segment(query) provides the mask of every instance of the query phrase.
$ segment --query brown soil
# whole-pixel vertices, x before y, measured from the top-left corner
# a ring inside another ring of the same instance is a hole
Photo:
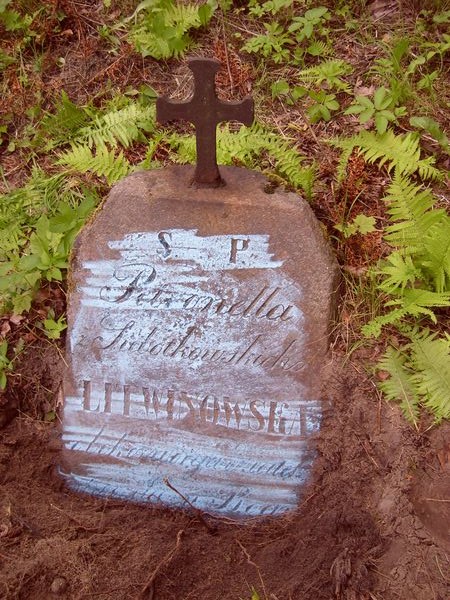
[[[34,419],[30,407],[0,431],[0,597],[7,599],[46,600],[59,597],[74,600],[92,598],[146,600],[150,599],[250,600],[254,588],[261,600],[330,600],[334,598],[353,600],[445,600],[449,593],[450,539],[444,525],[449,522],[450,460],[447,424],[418,434],[406,423],[397,408],[382,401],[360,365],[368,358],[362,355],[344,365],[340,354],[332,358],[332,376],[323,389],[328,408],[317,443],[318,453],[313,480],[305,492],[298,510],[281,518],[256,520],[245,523],[230,522],[192,513],[81,496],[68,491],[56,473],[60,449],[58,420],[46,424],[39,412],[46,413],[49,394],[55,398],[63,363],[55,347],[35,344],[24,359],[20,377],[36,400]]]

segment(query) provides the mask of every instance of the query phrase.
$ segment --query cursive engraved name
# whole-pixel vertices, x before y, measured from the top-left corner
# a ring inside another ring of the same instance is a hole
[[[191,326],[177,336],[169,336],[155,326],[145,327],[133,320],[118,326],[110,316],[105,316],[100,323],[103,335],[95,337],[93,341],[94,346],[104,351],[124,352],[155,357],[164,357],[170,359],[182,359],[192,362],[200,361],[229,366],[263,367],[268,370],[279,369],[283,371],[298,372],[302,371],[305,366],[304,362],[298,359],[298,352],[301,342],[296,338],[286,343],[281,348],[273,349],[273,342],[262,334],[257,335],[248,343],[235,349],[224,348],[208,345],[197,339],[202,334],[197,327]]]
[[[181,293],[163,288],[155,288],[153,284],[157,278],[157,270],[153,265],[142,263],[131,263],[122,265],[114,270],[113,278],[118,284],[104,286],[100,289],[99,298],[113,305],[120,304],[126,302],[138,307],[152,309],[178,309],[231,317],[250,317],[285,322],[292,319],[297,309],[292,305],[280,303],[276,299],[282,291],[280,287],[271,288],[267,286],[262,287],[255,295],[240,299],[235,302],[229,299],[226,294],[220,297],[199,293],[192,293],[191,289]]]

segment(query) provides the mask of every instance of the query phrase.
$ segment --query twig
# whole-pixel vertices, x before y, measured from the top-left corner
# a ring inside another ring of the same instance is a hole
[[[421,499],[426,501],[439,502],[450,503],[450,499],[440,499],[434,498],[422,497]]]
[[[233,79],[230,65],[227,45],[225,28],[223,12],[221,11],[220,10],[223,39],[224,55],[225,53],[226,65],[230,82],[230,92],[233,92],[234,87],[234,83]]]
[[[86,527],[81,521],[74,517],[70,514],[57,506],[53,504],[50,504],[50,506],[58,511],[64,515],[70,520],[74,522],[77,526],[87,532],[96,533],[100,531],[100,524],[96,527]]]
[[[166,486],[182,498],[189,506],[193,510],[200,521],[206,528],[210,533],[214,535],[217,531],[216,527],[209,524],[202,513],[202,511],[196,507],[176,488],[169,482],[168,478],[164,478],[163,481]]]
[[[237,544],[238,544],[245,555],[247,559],[247,562],[255,568],[258,574],[263,592],[265,600],[267,600],[268,599],[266,590],[263,578],[262,577],[261,572],[258,565],[252,560],[250,555],[246,549],[241,542],[237,539],[236,540]]]
[[[441,568],[440,563],[439,564],[437,553],[435,556],[435,560],[439,571],[444,581],[449,582],[450,582],[450,579],[446,578]]]
[[[142,589],[136,600],[143,600],[147,592],[150,592],[150,599],[152,599],[154,593],[153,588],[155,580],[157,576],[163,567],[167,566],[171,562],[175,555],[178,551],[181,543],[181,538],[184,533],[184,530],[179,530],[177,534],[176,544],[157,565],[153,571],[150,577]]]

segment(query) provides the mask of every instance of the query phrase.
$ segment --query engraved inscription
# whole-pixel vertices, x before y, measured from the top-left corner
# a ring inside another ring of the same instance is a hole
[[[249,397],[237,398],[229,396],[218,396],[212,393],[179,391],[172,388],[165,389],[145,387],[139,388],[126,385],[115,385],[113,394],[113,385],[109,382],[104,383],[103,388],[92,390],[92,382],[88,380],[83,382],[83,392],[82,407],[84,411],[100,413],[115,414],[140,419],[178,421],[190,419],[195,422],[214,425],[244,431],[263,432],[286,436],[297,436],[303,440],[319,429],[320,419],[317,404],[312,402],[286,401],[281,402],[268,399],[253,399]],[[68,402],[76,402],[76,398],[69,398]]]
[[[269,236],[258,234],[199,235],[196,230],[166,229],[153,232],[131,233],[121,240],[109,241],[108,258],[84,262],[78,314],[71,328],[69,342],[73,353],[71,392],[66,394],[64,440],[67,449],[96,459],[83,458],[84,471],[67,475],[75,489],[143,501],[159,501],[174,505],[181,501],[163,483],[164,476],[185,491],[193,505],[206,510],[245,515],[281,514],[297,505],[298,488],[308,480],[314,455],[308,442],[320,429],[321,403],[308,395],[300,380],[305,371],[302,290],[282,269],[283,262],[271,253]]]

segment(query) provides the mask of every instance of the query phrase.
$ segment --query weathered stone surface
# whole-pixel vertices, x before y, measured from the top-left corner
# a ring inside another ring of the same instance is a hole
[[[213,512],[246,515],[278,514],[296,506],[303,483],[307,482],[315,452],[310,440],[320,427],[322,408],[319,396],[336,275],[335,263],[309,206],[296,195],[279,191],[267,195],[265,178],[254,172],[231,167],[220,169],[227,186],[213,190],[188,188],[192,167],[174,167],[131,175],[115,186],[100,211],[79,236],[73,254],[69,307],[68,358],[63,425],[64,455],[61,469],[74,489],[97,494],[183,506],[183,499],[165,484],[165,478],[197,507]]]

